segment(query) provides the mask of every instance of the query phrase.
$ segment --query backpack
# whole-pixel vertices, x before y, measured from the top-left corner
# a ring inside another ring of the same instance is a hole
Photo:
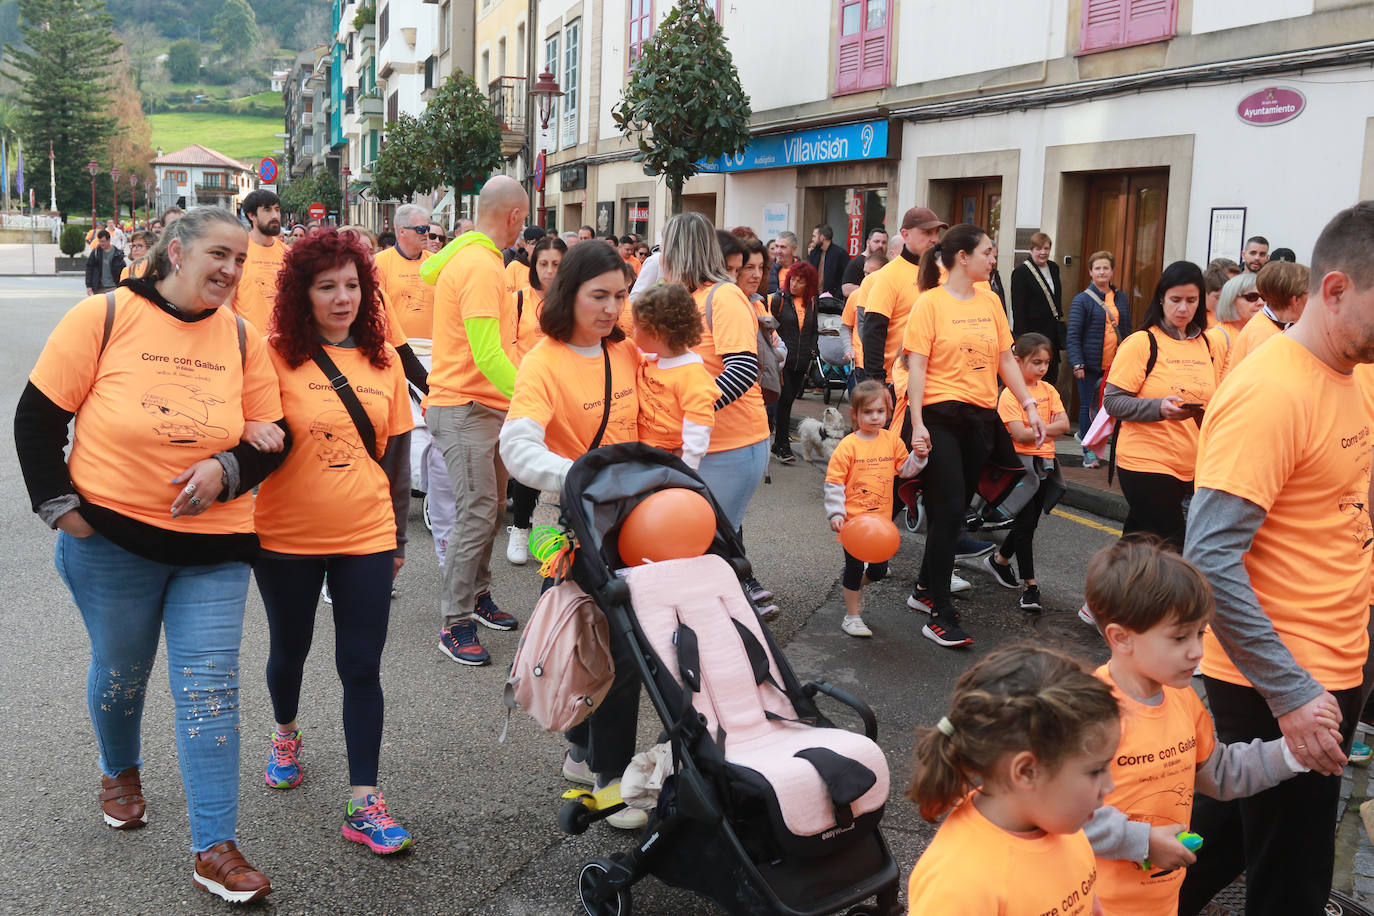
[[[780,367],[769,336],[770,331],[766,331],[761,323],[756,334],[756,357],[758,365],[758,383],[764,404],[773,404],[779,400],[781,392],[781,382]],[[713,313],[712,306],[714,293],[724,283],[715,283],[709,291],[704,306],[705,323],[708,329],[713,329]],[[776,322],[770,314],[769,319],[776,327]]]
[[[608,693],[615,675],[610,651],[608,622],[593,600],[577,584],[569,580],[549,588],[540,598],[518,644],[504,693],[508,714],[518,706],[526,711],[544,730],[564,732],[584,720]]]

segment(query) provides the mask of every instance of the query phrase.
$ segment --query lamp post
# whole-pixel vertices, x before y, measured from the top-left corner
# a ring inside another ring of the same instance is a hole
[[[120,221],[118,216],[120,216],[117,198],[118,190],[118,182],[119,172],[116,166],[112,165],[110,172],[112,181],[114,204],[114,216],[117,227]]]
[[[151,189],[153,184],[152,179],[145,178],[144,182],[145,198],[145,223],[150,223],[151,219],[150,212],[150,207]]]
[[[96,220],[96,201],[95,178],[99,171],[99,165],[97,161],[91,160],[88,164],[88,170],[91,177],[91,212],[92,232],[94,235]]]
[[[348,166],[344,165],[341,170],[343,189],[341,207],[341,225],[348,225],[349,183],[352,172]]]
[[[553,111],[556,98],[564,94],[559,87],[554,74],[547,69],[540,73],[536,82],[528,91],[528,95],[535,97],[540,123],[539,138],[535,144],[538,148],[536,158],[538,165],[542,166],[544,159],[544,151],[542,147],[542,133],[548,129],[548,123]],[[542,228],[545,226],[545,195],[546,173],[543,168],[537,167],[536,183],[539,194],[537,225]]]
[[[132,173],[129,175],[130,195],[131,221],[136,221],[137,216],[136,211],[136,194],[139,182],[138,176]]]

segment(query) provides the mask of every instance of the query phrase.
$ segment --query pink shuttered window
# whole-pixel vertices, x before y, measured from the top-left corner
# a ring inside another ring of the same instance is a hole
[[[632,70],[635,63],[643,53],[643,45],[651,38],[653,23],[653,0],[629,0],[628,17],[627,70]]]
[[[890,84],[889,73],[890,50],[889,31],[891,0],[841,0],[836,65],[835,95],[886,87]]]
[[[1165,40],[1173,37],[1176,33],[1178,0],[1083,0],[1079,54]]]

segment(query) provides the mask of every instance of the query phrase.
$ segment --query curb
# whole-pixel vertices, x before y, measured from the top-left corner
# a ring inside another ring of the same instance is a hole
[[[1064,505],[1082,510],[1119,523],[1124,523],[1128,510],[1128,505],[1124,498],[1113,493],[1070,484],[1060,502]]]

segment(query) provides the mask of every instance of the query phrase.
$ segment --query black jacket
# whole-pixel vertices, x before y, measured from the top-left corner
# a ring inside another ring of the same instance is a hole
[[[783,368],[788,371],[805,370],[817,350],[818,334],[817,303],[814,298],[805,303],[805,315],[799,327],[796,312],[791,303],[791,297],[779,292],[769,298],[770,313],[778,320],[777,332],[787,348],[787,357]]]
[[[101,249],[98,245],[88,256],[85,268],[85,278],[87,288],[97,291],[103,289],[101,282]],[[120,275],[126,265],[125,258],[123,252],[111,246],[112,258],[110,270],[113,283],[111,288],[120,282]]]
[[[1046,281],[1052,295],[1053,306],[1048,302],[1040,284],[1032,273],[1035,268],[1029,258],[1012,272],[1011,283],[1011,304],[1014,336],[1033,331],[1045,335],[1056,348],[1060,337],[1060,330],[1066,317],[1062,302],[1062,289],[1058,264],[1051,260],[1047,264],[1047,270],[1040,273]]]
[[[820,274],[820,293],[828,292],[833,296],[843,301],[842,286],[843,274],[849,260],[840,247],[832,241],[831,245],[824,252],[824,266],[821,262],[822,250],[818,247],[809,251],[807,260]]]

